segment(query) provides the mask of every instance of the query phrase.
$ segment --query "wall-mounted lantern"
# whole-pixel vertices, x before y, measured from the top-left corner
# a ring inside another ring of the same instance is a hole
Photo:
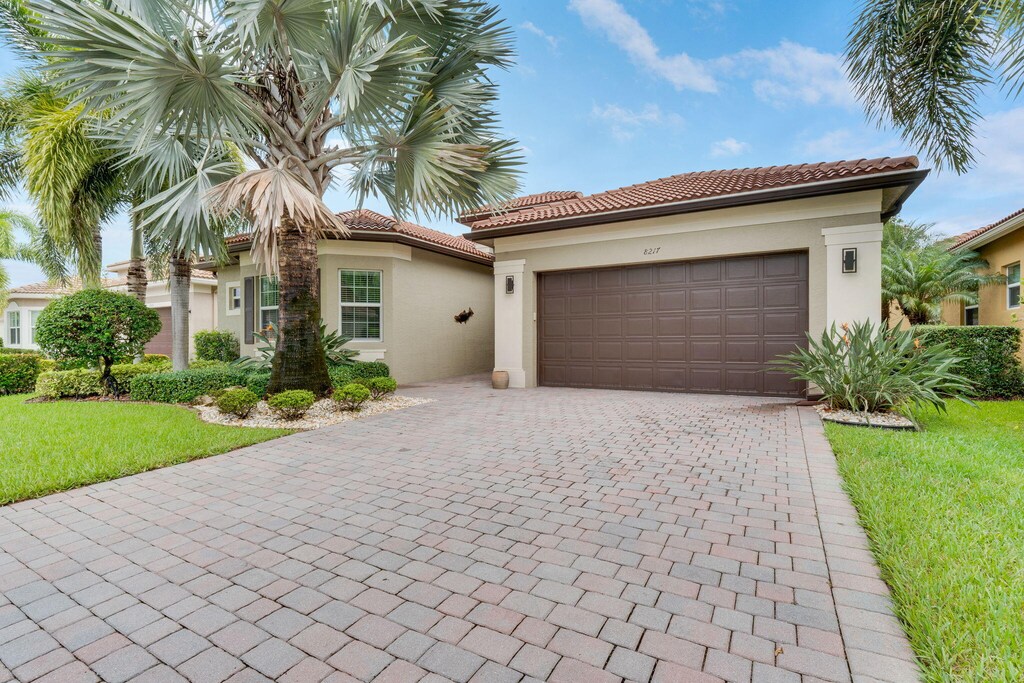
[[[844,248],[842,251],[842,273],[857,273],[857,248]]]
[[[505,290],[506,294],[513,294],[515,291],[515,279],[514,275],[506,275],[505,282]]]

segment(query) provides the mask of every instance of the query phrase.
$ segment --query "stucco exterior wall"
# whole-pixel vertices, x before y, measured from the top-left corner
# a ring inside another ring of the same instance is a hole
[[[329,329],[338,329],[341,309],[339,271],[343,269],[378,270],[382,273],[381,341],[353,341],[349,347],[360,351],[360,360],[384,360],[397,380],[405,384],[489,371],[493,361],[492,271],[490,267],[402,245],[351,241],[322,241],[318,247],[321,276],[321,316]],[[233,331],[244,343],[244,311],[228,312],[228,290],[235,283],[241,284],[246,277],[258,277],[258,271],[248,254],[241,254],[239,265],[223,267],[218,272],[219,293],[217,303],[220,328]],[[453,316],[471,307],[475,315],[464,325],[456,323]],[[254,353],[255,346],[242,343],[242,354]]]
[[[36,350],[39,348],[31,337],[30,320],[31,311],[42,311],[52,299],[39,294],[22,296],[12,295],[9,300],[0,323],[0,331],[4,347],[9,347]],[[9,311],[19,311],[21,318],[21,343],[17,345],[11,345],[8,322],[8,315]]]
[[[1019,307],[1014,309],[1008,308],[1006,284],[984,286],[979,293],[979,324],[984,325],[1012,325],[1024,328],[1024,309]],[[1005,274],[1007,266],[1024,261],[1024,229],[1018,229],[975,249],[989,264],[989,272]],[[952,325],[963,325],[963,304],[953,303],[944,305],[943,310],[943,321]]]
[[[881,191],[866,191],[841,195],[569,229],[495,239],[495,368],[509,371],[511,386],[537,386],[537,272],[672,261],[769,252],[807,251],[809,259],[809,332],[817,334],[833,321],[879,320],[881,289]],[[858,248],[858,271],[849,275],[841,272],[841,252],[846,246]],[[505,294],[505,276],[516,277],[515,293]]]

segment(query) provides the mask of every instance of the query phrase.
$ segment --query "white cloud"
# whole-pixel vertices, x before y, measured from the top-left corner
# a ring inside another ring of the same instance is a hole
[[[539,37],[545,41],[552,50],[557,50],[560,40],[557,36],[549,34],[529,20],[520,25],[521,28]]]
[[[715,61],[718,69],[727,74],[752,80],[753,91],[759,99],[780,107],[796,104],[852,107],[856,105],[856,100],[844,70],[841,55],[825,53],[811,47],[784,40],[776,48],[762,49],[747,49]]]
[[[570,0],[569,7],[580,15],[586,25],[593,29],[602,31],[610,41],[625,52],[636,65],[652,74],[668,81],[678,90],[688,89],[703,92],[714,92],[718,89],[715,80],[705,65],[683,53],[665,56],[644,27],[615,0]]]
[[[749,151],[751,147],[748,143],[740,141],[731,137],[713,143],[709,154],[713,157],[734,157]]]
[[[680,128],[684,122],[683,118],[677,114],[663,111],[657,104],[649,103],[637,110],[629,109],[616,104],[595,105],[591,114],[597,119],[609,124],[612,135],[616,140],[625,141],[632,140],[642,128],[653,126],[669,127],[675,129]]]
[[[801,159],[808,162],[819,161],[828,161],[898,155],[905,146],[890,134],[881,134],[864,130],[858,131],[848,128],[839,128],[827,132],[817,137],[799,142],[795,148]]]
[[[727,3],[722,0],[689,0],[688,4],[691,13],[699,17],[706,19],[723,16],[728,8]]]

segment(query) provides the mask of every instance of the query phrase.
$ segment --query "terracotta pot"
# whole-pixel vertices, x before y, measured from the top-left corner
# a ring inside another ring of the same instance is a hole
[[[492,371],[492,387],[495,389],[507,389],[509,385],[509,375],[507,371],[497,370]]]

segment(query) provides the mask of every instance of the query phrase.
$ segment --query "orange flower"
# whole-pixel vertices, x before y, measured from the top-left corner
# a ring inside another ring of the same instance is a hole
[[[919,338],[915,338],[914,343],[915,349],[920,349],[922,346]]]

